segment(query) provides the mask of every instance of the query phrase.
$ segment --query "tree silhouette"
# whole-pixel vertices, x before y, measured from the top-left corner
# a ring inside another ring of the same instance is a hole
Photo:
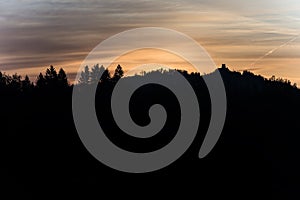
[[[55,68],[51,65],[49,69],[48,67],[45,74],[46,84],[48,88],[53,88],[56,86],[57,86],[58,82],[58,76]]]
[[[11,77],[10,86],[15,90],[20,90],[21,88],[21,79],[22,77],[16,73]]]
[[[79,79],[79,83],[82,84],[89,84],[90,82],[90,74],[89,67],[87,66],[85,66],[84,71],[81,72],[81,75]]]
[[[93,83],[91,84],[96,84],[100,82],[102,83],[105,82],[110,81],[111,79],[110,73],[108,69],[105,69],[103,65],[102,64],[100,68],[98,63],[92,68],[91,73],[88,66],[87,66],[83,69],[85,70],[81,72],[81,75],[78,81],[80,83],[78,84],[83,84],[87,85]],[[101,74],[101,78],[100,76]]]
[[[65,88],[69,86],[67,76],[65,72],[61,67],[58,74],[58,84],[59,88]]]
[[[47,68],[45,76],[46,80],[53,80],[57,79],[57,73],[55,68],[51,65],[50,68]]]
[[[101,80],[102,83],[109,82],[111,80],[111,76],[109,70],[107,69],[105,69],[100,80]]]
[[[30,80],[27,74],[24,79],[23,81],[22,79],[22,89],[23,91],[27,91],[32,88],[33,88],[33,85]]]
[[[114,74],[112,78],[113,81],[117,82],[118,80],[124,76],[124,72],[121,66],[119,65],[118,65],[115,70]]]
[[[6,86],[11,87],[11,85],[10,85],[12,82],[12,77],[6,74],[4,74],[4,79]]]
[[[37,78],[36,85],[38,88],[45,88],[46,84],[46,80],[41,72]]]
[[[90,82],[93,84],[99,83],[100,81],[101,76],[100,78],[100,76],[104,71],[105,70],[103,66],[99,67],[99,64],[96,64],[92,69],[91,73],[90,74]]]
[[[2,87],[6,86],[6,80],[5,76],[1,71],[0,74],[0,87]]]

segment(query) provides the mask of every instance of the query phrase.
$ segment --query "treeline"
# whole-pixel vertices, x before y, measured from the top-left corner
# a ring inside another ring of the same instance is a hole
[[[106,70],[102,64],[100,68],[98,63],[90,70],[88,65],[83,69],[85,70],[81,72],[81,75],[78,81],[79,81],[79,84],[90,84],[106,82],[111,81],[116,82],[121,78],[124,76],[124,72],[121,66],[119,64],[116,68],[113,75],[112,76],[107,68]],[[102,76],[99,75],[103,74],[102,75]]]
[[[30,91],[31,90],[35,88],[43,89],[66,88],[70,86],[67,76],[65,72],[62,68],[57,72],[55,68],[51,65],[48,69],[47,67],[45,74],[40,73],[37,78],[35,82],[30,81],[30,80],[27,74],[23,80],[21,75],[16,74],[12,75],[8,75],[4,73],[0,72],[0,89],[1,89],[5,91],[10,90],[16,92]]]
[[[44,89],[66,88],[72,86],[69,81],[66,73],[62,67],[57,71],[52,65],[46,69],[45,74],[41,73],[37,76],[36,81],[31,81],[26,74],[23,80],[22,76],[16,73],[12,75],[5,74],[0,71],[0,90],[9,90],[22,92],[23,91],[27,91],[35,88]],[[227,82],[232,83],[235,89],[241,89],[244,87],[249,87],[246,89],[261,90],[266,86],[276,89],[286,89],[297,88],[296,83],[292,84],[290,80],[286,79],[278,78],[274,76],[268,79],[248,71],[243,71],[242,73],[230,70],[224,66],[218,69],[221,72],[223,80]],[[90,84],[108,82],[116,83],[121,78],[124,76],[124,72],[120,64],[117,67],[112,75],[108,69],[105,69],[103,65],[96,64],[91,68],[87,65],[82,72],[77,84]],[[184,70],[180,70],[176,69],[176,71],[182,74],[186,78],[191,81],[197,81],[201,77],[200,73],[194,72],[190,73]],[[146,72],[144,71],[134,76],[145,76],[150,73],[158,73],[171,76],[174,70],[167,70],[161,69],[154,71]],[[203,76],[209,76],[209,74]]]

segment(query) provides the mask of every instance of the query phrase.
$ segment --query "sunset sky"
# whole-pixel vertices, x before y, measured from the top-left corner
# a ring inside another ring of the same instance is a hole
[[[90,51],[103,40],[122,31],[134,28],[150,26],[170,28],[186,34],[193,38],[204,47],[218,66],[225,62],[232,70],[242,70],[247,69],[256,73],[269,77],[273,75],[289,79],[300,84],[300,4],[298,0],[254,0],[250,1],[238,0],[174,0],[170,1],[162,0],[151,1],[146,0],[32,0],[0,0],[0,70],[11,74],[17,72],[23,75],[28,74],[32,77],[50,65],[54,65],[57,68],[63,67],[73,78],[82,62]],[[176,66],[181,65],[170,60],[170,64]],[[124,64],[125,68],[131,64]],[[136,54],[133,58],[139,58]],[[149,62],[152,63],[150,55]]]

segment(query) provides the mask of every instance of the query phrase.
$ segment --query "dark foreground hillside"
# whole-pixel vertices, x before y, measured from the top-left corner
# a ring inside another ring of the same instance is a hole
[[[145,197],[156,198],[171,197],[201,198],[210,197],[248,199],[246,198],[287,199],[297,199],[300,195],[300,137],[299,133],[300,91],[288,81],[274,78],[268,80],[249,72],[239,73],[230,71],[226,68],[219,69],[225,84],[228,101],[227,116],[224,129],[218,143],[209,155],[203,159],[198,159],[198,153],[210,119],[210,102],[207,89],[201,76],[180,71],[190,82],[197,94],[201,111],[201,120],[197,137],[187,152],[173,164],[159,171],[143,174],[132,174],[115,171],[101,164],[88,153],[78,137],[73,120],[72,111],[72,86],[68,86],[64,72],[54,73],[53,68],[40,76],[36,87],[29,82],[13,76],[9,81],[7,76],[1,74],[0,91],[1,113],[0,117],[1,129],[1,172],[3,193],[11,197],[36,198],[43,199],[61,197],[97,198],[114,197],[143,199]],[[162,132],[152,139],[133,139],[121,132],[113,120],[110,108],[110,95],[115,83],[122,75],[112,77],[108,76],[102,79],[96,98],[96,105],[99,122],[110,139],[119,146],[130,151],[145,152],[161,148],[173,138],[180,122],[180,111],[178,103],[170,91],[157,85],[148,85],[141,88],[134,96],[131,103],[131,114],[138,124],[144,125],[148,123],[147,110],[152,103],[162,103],[168,112],[167,122]],[[162,76],[172,76],[167,72],[162,72]]]

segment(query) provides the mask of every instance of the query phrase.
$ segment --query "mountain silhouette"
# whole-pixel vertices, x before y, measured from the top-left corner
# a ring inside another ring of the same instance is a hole
[[[203,159],[198,159],[198,153],[210,122],[211,106],[208,90],[203,77],[215,74],[202,75],[181,70],[176,70],[188,80],[196,93],[199,103],[201,119],[197,136],[191,146],[184,155],[171,165],[158,171],[144,174],[132,174],[116,171],[100,163],[86,150],[77,133],[72,117],[72,95],[73,85],[69,85],[68,78],[63,69],[58,71],[52,66],[47,69],[45,75],[41,72],[34,84],[27,77],[23,78],[16,74],[12,76],[0,73],[0,99],[1,111],[0,120],[1,124],[2,170],[5,174],[3,181],[6,186],[4,190],[11,195],[32,198],[47,194],[49,198],[59,195],[69,197],[103,197],[107,195],[112,198],[117,196],[138,198],[144,196],[156,198],[171,197],[181,195],[203,198],[208,197],[237,198],[248,199],[256,197],[293,199],[299,194],[300,182],[300,137],[299,132],[300,90],[289,81],[274,77],[267,79],[248,71],[240,72],[231,71],[224,65],[218,69],[224,82],[227,98],[227,115],[223,131],[217,144],[210,154]],[[124,72],[119,64],[114,74],[96,64],[91,71],[88,66],[82,74],[79,84],[83,87],[90,87],[90,83],[101,72],[103,76],[98,78],[98,86],[95,98],[98,121],[109,139],[118,146],[129,151],[142,153],[149,152],[162,148],[175,137],[180,121],[180,106],[173,93],[166,88],[155,84],[148,84],[138,89],[131,98],[129,109],[133,119],[138,125],[145,126],[150,122],[148,112],[151,105],[158,104],[163,105],[168,115],[166,123],[162,130],[152,138],[140,139],[125,134],[114,121],[110,105],[111,95],[117,81],[121,79],[135,79],[142,78],[152,73],[160,73],[162,77],[172,76],[173,70],[162,70],[149,72],[131,77],[123,77]]]

